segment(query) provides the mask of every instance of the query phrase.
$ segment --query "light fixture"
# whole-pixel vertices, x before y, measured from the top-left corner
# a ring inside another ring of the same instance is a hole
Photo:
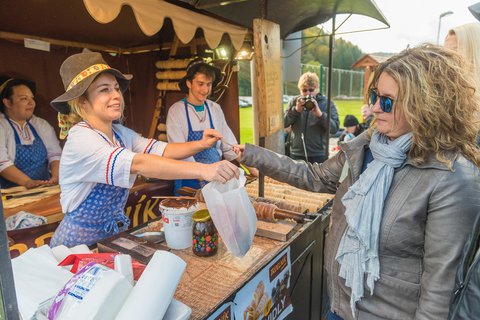
[[[251,60],[253,56],[254,52],[253,48],[250,42],[244,42],[242,46],[239,51],[237,51],[235,58],[235,60]]]
[[[224,47],[219,47],[215,49],[215,53],[216,59],[224,60],[228,60],[229,58],[228,50]]]

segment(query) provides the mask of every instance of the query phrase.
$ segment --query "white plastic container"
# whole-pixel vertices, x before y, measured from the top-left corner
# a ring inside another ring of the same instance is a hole
[[[160,204],[160,210],[162,213],[162,218],[167,246],[172,249],[186,249],[192,245],[192,233],[193,223],[192,216],[194,212],[198,210],[198,206],[196,200],[188,200],[180,198],[174,199],[165,199]]]

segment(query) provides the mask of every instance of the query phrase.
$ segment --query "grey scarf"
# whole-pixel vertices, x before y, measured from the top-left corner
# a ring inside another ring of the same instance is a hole
[[[382,134],[375,130],[369,146],[374,159],[342,198],[342,202],[346,208],[345,214],[348,226],[343,236],[336,255],[336,259],[340,265],[339,275],[346,280],[346,285],[351,288],[351,298],[350,303],[353,317],[355,314],[355,304],[363,297],[364,289],[364,275],[367,274],[367,284],[372,295],[374,287],[374,282],[379,279],[379,273],[380,267],[378,255],[378,247],[380,226],[383,213],[384,202],[390,188],[394,174],[394,169],[400,167],[405,161],[412,142],[412,134],[408,133],[392,141]]]

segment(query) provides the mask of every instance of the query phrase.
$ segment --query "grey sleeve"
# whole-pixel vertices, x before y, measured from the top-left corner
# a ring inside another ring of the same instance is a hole
[[[339,129],[340,123],[337,109],[333,101],[331,101],[331,106],[330,125],[330,133],[332,134],[336,133]]]
[[[329,130],[331,134],[333,134],[337,132],[339,128],[340,124],[337,109],[332,99],[330,104],[331,108],[330,113],[330,126]],[[323,114],[321,118],[312,117],[312,119],[316,119],[315,121],[321,126],[326,127],[327,123],[327,98],[322,96],[321,101],[317,100],[317,102]]]
[[[307,163],[304,161],[295,161],[288,157],[254,145],[246,144],[242,160],[244,164],[257,168],[261,173],[274,179],[304,190],[323,193],[335,193],[337,189],[337,185],[340,178],[345,160],[345,156],[342,152],[322,163]]]
[[[289,102],[287,109],[286,111],[285,109],[284,120],[284,128],[286,128],[295,123],[298,118],[301,114],[295,110],[296,97],[293,97]]]

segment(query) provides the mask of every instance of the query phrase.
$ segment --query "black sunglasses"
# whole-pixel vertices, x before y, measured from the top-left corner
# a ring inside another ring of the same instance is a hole
[[[306,89],[302,89],[302,92],[314,92],[315,90],[315,88],[310,88]]]
[[[383,112],[390,113],[392,109],[394,101],[392,98],[385,96],[378,95],[377,91],[371,88],[369,92],[369,96],[370,104],[373,106],[376,102],[379,97],[380,99],[380,106]]]

